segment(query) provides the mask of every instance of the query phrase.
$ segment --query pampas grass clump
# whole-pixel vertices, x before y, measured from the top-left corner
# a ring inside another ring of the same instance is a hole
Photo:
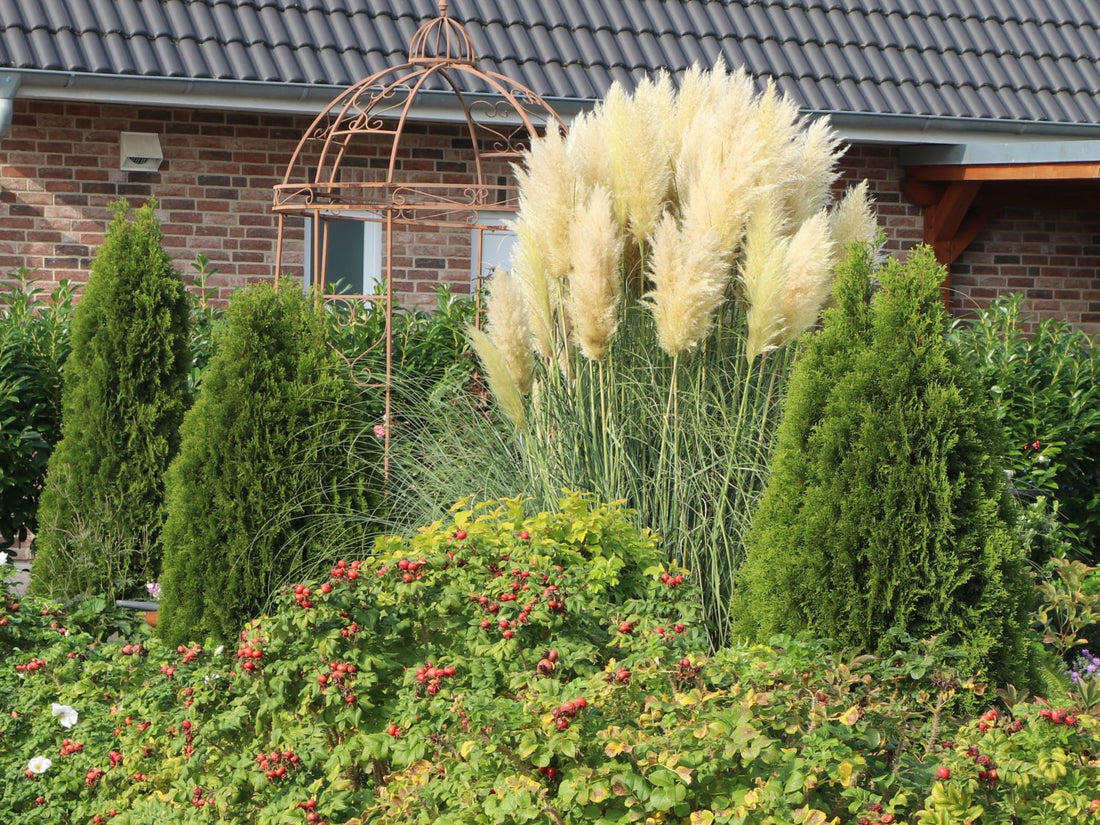
[[[624,498],[660,536],[670,557],[691,567],[704,586],[708,628],[716,643],[724,640],[732,576],[742,557],[741,534],[762,488],[779,394],[789,359],[787,345],[814,323],[829,292],[833,267],[847,244],[871,242],[877,234],[865,184],[833,205],[840,143],[825,119],[804,123],[795,105],[770,85],[758,92],[752,77],[719,64],[712,72],[693,68],[681,78],[678,91],[667,75],[644,81],[632,92],[616,84],[596,109],[579,117],[568,136],[554,130],[534,143],[516,172],[521,194],[512,271],[497,273],[488,285],[487,334],[472,333],[492,394],[515,426],[515,456],[526,491],[541,506],[553,506],[561,486],[589,490],[609,500]]]

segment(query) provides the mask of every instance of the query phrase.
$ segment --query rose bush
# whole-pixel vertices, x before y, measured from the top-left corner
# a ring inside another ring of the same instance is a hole
[[[324,579],[287,588],[271,614],[247,624],[235,645],[218,649],[198,639],[171,648],[111,616],[97,623],[87,605],[72,614],[5,594],[0,622],[0,808],[22,823],[342,823],[362,822],[486,823],[965,822],[1100,822],[1092,806],[1100,780],[1098,721],[1072,695],[1044,702],[994,699],[952,667],[957,657],[934,643],[894,637],[895,654],[878,657],[831,655],[814,639],[778,638],[774,646],[733,645],[708,658],[697,612],[698,595],[677,568],[664,566],[651,536],[634,530],[628,513],[571,495],[556,513],[526,514],[520,500],[456,506],[449,518],[406,538],[385,538],[370,559],[338,562]],[[963,696],[988,708],[976,719],[956,719],[951,713]]]

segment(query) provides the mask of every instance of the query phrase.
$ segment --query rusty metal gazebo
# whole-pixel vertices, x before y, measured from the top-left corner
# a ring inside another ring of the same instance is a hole
[[[407,62],[381,71],[360,80],[333,99],[315,119],[294,150],[281,184],[275,185],[273,210],[279,218],[275,271],[277,279],[282,273],[288,214],[307,218],[309,238],[306,264],[322,294],[329,255],[330,221],[343,218],[381,223],[383,256],[380,293],[369,295],[336,294],[337,299],[381,302],[385,315],[385,401],[385,449],[387,473],[391,432],[393,329],[394,234],[396,226],[459,227],[473,231],[470,257],[480,273],[484,231],[505,229],[504,216],[518,208],[518,192],[508,177],[490,175],[490,166],[498,169],[518,160],[533,138],[549,127],[565,129],[564,121],[537,93],[499,73],[479,68],[472,43],[463,25],[448,15],[448,0],[438,0],[439,15],[421,25],[411,40]],[[445,92],[453,101],[459,127],[469,142],[468,179],[446,181],[418,179],[403,168],[401,152],[410,121],[418,121],[417,100],[425,92]],[[355,180],[345,173],[358,145],[388,148],[380,157],[388,158],[377,179]]]

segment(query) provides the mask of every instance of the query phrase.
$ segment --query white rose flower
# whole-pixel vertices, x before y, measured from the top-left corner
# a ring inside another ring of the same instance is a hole
[[[40,775],[49,769],[53,765],[52,760],[43,756],[35,756],[28,763],[27,768],[31,773]]]
[[[73,727],[77,722],[79,717],[77,711],[70,706],[52,703],[52,715],[57,718],[62,727],[69,728]]]
[[[0,552],[0,565],[4,565],[7,564],[9,556],[6,552]]]

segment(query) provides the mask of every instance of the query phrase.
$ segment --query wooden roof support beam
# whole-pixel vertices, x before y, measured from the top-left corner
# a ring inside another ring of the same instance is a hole
[[[1100,177],[1100,163],[1079,161],[1059,163],[1029,163],[962,165],[912,165],[905,168],[907,178],[916,181],[933,181],[940,182],[963,181],[1048,181],[1096,180]]]
[[[944,183],[934,182],[907,177],[902,183],[902,191],[909,200],[923,207],[924,241],[931,246],[938,261],[946,268],[948,273],[943,285],[944,303],[948,304],[951,285],[950,266],[974,240],[987,223],[988,215],[984,210],[970,211],[982,187],[981,181],[957,180]]]

